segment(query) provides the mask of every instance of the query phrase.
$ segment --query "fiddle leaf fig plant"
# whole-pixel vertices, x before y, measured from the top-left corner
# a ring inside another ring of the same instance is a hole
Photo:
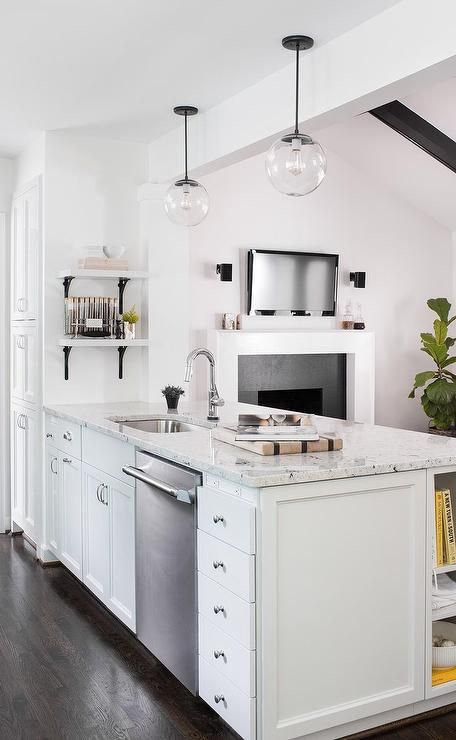
[[[422,387],[421,403],[426,414],[437,429],[446,430],[456,425],[456,375],[448,368],[456,362],[456,356],[449,355],[449,350],[455,343],[456,339],[448,336],[448,329],[451,323],[456,320],[456,315],[450,318],[451,303],[445,298],[434,298],[427,301],[428,307],[439,316],[433,323],[434,333],[421,333],[421,350],[429,356],[435,364],[435,369],[423,371],[417,374],[409,398],[415,398],[415,392]]]

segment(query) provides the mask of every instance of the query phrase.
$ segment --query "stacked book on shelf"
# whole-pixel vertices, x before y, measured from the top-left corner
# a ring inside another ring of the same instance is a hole
[[[456,545],[454,525],[451,494],[449,489],[435,490],[435,536],[433,554],[433,561],[434,567],[439,567],[450,564],[456,564]]]
[[[128,260],[119,258],[91,257],[80,258],[78,262],[78,269],[96,270],[127,271],[129,266]]]
[[[433,568],[437,569],[447,565],[456,565],[456,545],[451,492],[448,488],[435,491],[435,532],[433,544]],[[432,592],[432,609],[442,609],[448,607],[456,607],[456,580],[452,579],[456,577],[456,573],[450,574],[444,573],[434,573]]]

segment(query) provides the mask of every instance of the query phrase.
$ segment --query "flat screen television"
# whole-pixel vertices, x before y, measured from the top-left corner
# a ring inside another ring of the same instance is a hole
[[[336,311],[338,272],[338,255],[321,253],[261,250],[251,249],[248,253],[248,315],[271,315],[289,313],[295,315],[334,316]]]

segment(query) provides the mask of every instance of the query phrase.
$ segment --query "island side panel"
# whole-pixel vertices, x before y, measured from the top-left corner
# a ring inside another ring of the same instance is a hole
[[[290,740],[420,701],[424,698],[426,498],[426,471],[417,471],[276,487],[261,491],[261,557],[258,564],[261,587],[261,641],[262,677],[259,725],[268,740]]]

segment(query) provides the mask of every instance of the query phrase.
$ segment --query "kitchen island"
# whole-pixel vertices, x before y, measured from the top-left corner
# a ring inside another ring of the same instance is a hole
[[[164,414],[161,406],[144,404],[109,404],[86,406],[58,406],[45,409],[49,468],[64,471],[74,463],[66,446],[76,441],[73,458],[79,449],[81,515],[78,520],[74,483],[69,537],[52,537],[50,529],[64,526],[61,515],[55,515],[58,498],[66,499],[65,491],[46,488],[47,530],[41,550],[44,560],[49,551],[66,565],[79,562],[77,575],[135,632],[134,583],[134,490],[121,468],[133,464],[137,449],[203,473],[203,483],[197,494],[198,523],[197,540],[199,651],[199,693],[245,740],[295,740],[299,738],[338,738],[456,701],[456,681],[432,687],[431,670],[432,622],[441,615],[432,612],[431,591],[435,488],[446,486],[456,493],[456,440],[423,434],[322,418],[315,419],[320,433],[335,433],[345,441],[341,452],[263,457],[214,440],[203,408],[168,417],[197,423],[197,430],[172,434],[151,434],[127,427],[121,420]],[[121,522],[118,527],[111,512],[111,525],[118,539],[121,525],[131,531],[118,552],[110,545],[112,561],[105,566],[106,582],[102,587],[86,561],[90,500],[105,485],[107,502],[114,502],[117,489]],[[57,539],[78,543],[74,526],[81,521],[80,557],[58,546]],[[252,410],[241,405],[224,409],[221,423],[233,422],[239,412]],[[113,595],[109,573],[119,593]],[[113,576],[122,572],[124,581]]]

